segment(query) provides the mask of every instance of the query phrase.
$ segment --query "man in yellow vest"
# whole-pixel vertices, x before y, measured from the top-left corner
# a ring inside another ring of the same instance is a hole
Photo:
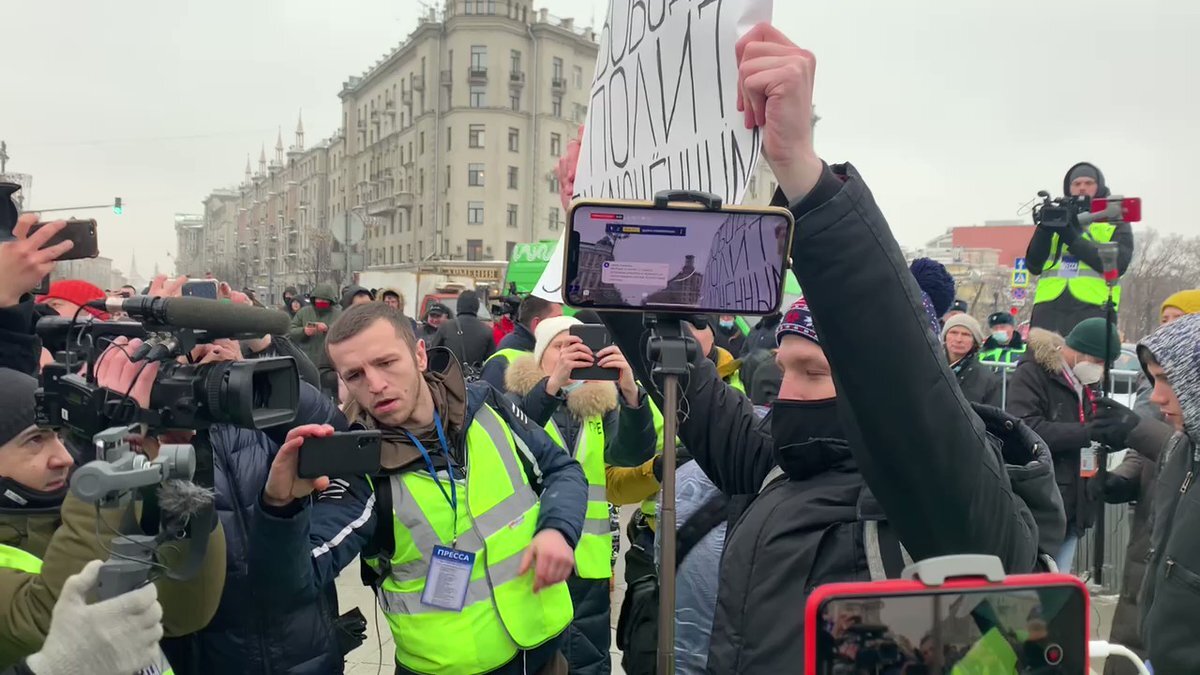
[[[1029,273],[1038,276],[1030,325],[1064,335],[1085,319],[1095,317],[1104,318],[1108,292],[1097,244],[1111,242],[1118,244],[1117,273],[1123,275],[1133,257],[1134,241],[1131,226],[1123,222],[1108,223],[1098,222],[1082,228],[1074,223],[1061,232],[1043,227],[1037,228],[1027,248],[1026,261]],[[1084,162],[1071,167],[1064,180],[1064,194],[1084,198],[1102,198],[1111,195],[1102,173],[1095,165]],[[1121,290],[1119,285],[1113,289],[1114,312],[1119,306]]]
[[[516,406],[484,382],[466,384],[455,360],[442,350],[427,352],[401,313],[379,302],[350,307],[331,328],[327,340],[328,357],[354,399],[344,412],[354,428],[378,430],[382,438],[381,471],[370,477],[340,476],[336,488],[311,500],[309,495],[330,486],[330,478],[302,479],[297,473],[305,439],[333,435],[332,426],[307,425],[294,429],[276,457],[252,525],[255,535],[248,561],[263,603],[313,603],[328,581],[360,554],[395,643],[396,673],[567,673],[559,639],[574,615],[566,580],[576,566],[574,549],[583,531],[589,492],[582,468]]]
[[[576,573],[568,582],[576,612],[565,648],[573,675],[607,675],[612,667],[609,652],[611,633],[609,583],[612,573],[612,540],[608,503],[635,503],[659,491],[651,467],[607,467],[605,458],[613,447],[631,447],[640,454],[655,447],[655,430],[647,398],[634,381],[632,370],[618,348],[612,346],[593,354],[580,338],[569,333],[570,326],[583,324],[578,318],[562,316],[541,321],[535,331],[536,341],[533,353],[513,359],[506,372],[506,388],[535,424],[539,424],[582,465],[588,482],[589,497],[584,532],[576,549]],[[572,380],[572,370],[594,365],[615,370],[618,374],[617,382]],[[643,491],[633,499],[614,494],[614,488],[626,493],[639,484]],[[618,478],[610,483],[607,477],[616,473]]]
[[[497,350],[485,362],[480,377],[498,390],[505,389],[505,372],[508,366],[516,357],[533,352],[536,342],[534,333],[541,322],[563,315],[562,305],[531,295],[522,300],[517,311],[517,322],[513,332],[503,338],[497,346]]]

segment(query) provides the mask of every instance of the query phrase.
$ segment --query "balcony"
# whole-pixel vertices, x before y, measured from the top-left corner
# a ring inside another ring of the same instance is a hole
[[[449,70],[442,70],[440,73],[440,81],[442,86],[449,87],[452,83],[452,72]]]
[[[361,131],[365,131],[367,128],[367,123],[365,119],[358,119],[356,127]]]
[[[488,71],[486,67],[476,66],[468,68],[468,80],[470,84],[486,84],[488,80]]]
[[[525,72],[515,70],[510,72],[509,81],[511,87],[523,87],[526,81],[526,76]]]
[[[424,91],[425,86],[424,79],[424,75],[413,75],[411,79],[411,90],[416,91]]]
[[[366,209],[368,215],[373,217],[390,216],[395,210],[395,202],[394,198],[389,196],[372,200],[367,202]]]
[[[414,195],[412,192],[404,191],[397,191],[394,196],[395,207],[400,209],[411,210],[414,204]]]
[[[564,78],[557,77],[552,79],[551,86],[553,92],[561,94],[566,92],[567,86],[567,80]]]
[[[400,94],[401,102],[405,105],[412,105],[413,101],[413,96],[411,91],[405,91]]]

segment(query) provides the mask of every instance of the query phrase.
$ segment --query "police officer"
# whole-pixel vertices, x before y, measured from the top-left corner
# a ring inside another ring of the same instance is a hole
[[[1042,227],[1037,228],[1028,246],[1026,255],[1029,272],[1038,277],[1030,325],[1064,335],[1085,319],[1104,316],[1108,293],[1097,243],[1116,242],[1119,247],[1117,270],[1120,275],[1124,274],[1133,256],[1134,243],[1131,225],[1123,222],[1099,222],[1083,227],[1073,223],[1060,232]],[[1090,199],[1107,197],[1110,193],[1101,170],[1092,164],[1084,162],[1071,167],[1064,180],[1064,193],[1071,196]],[[1114,312],[1119,306],[1121,290],[1119,285],[1113,289]]]
[[[988,322],[990,333],[981,350],[979,357],[981,361],[993,363],[1016,363],[1026,351],[1027,346],[1015,326],[1015,321],[1012,315],[1006,312],[995,312],[988,317]]]

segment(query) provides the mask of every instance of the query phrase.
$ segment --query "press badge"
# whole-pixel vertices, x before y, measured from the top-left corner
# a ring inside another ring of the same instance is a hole
[[[421,599],[422,604],[450,611],[461,611],[465,603],[465,598],[470,581],[476,554],[439,545],[435,545],[433,551]]]
[[[1080,466],[1080,475],[1084,478],[1093,478],[1098,472],[1098,455],[1095,444],[1081,449]]]
[[[1077,258],[1070,256],[1062,256],[1058,277],[1067,278],[1077,278],[1079,274],[1079,262]]]

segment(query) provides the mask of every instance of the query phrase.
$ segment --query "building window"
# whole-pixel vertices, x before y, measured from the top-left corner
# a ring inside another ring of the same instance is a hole
[[[520,96],[519,92],[515,91],[510,91],[510,109],[515,112],[520,112]]]
[[[471,124],[469,127],[469,138],[468,142],[469,148],[479,149],[485,147],[485,125],[481,124]]]
[[[509,228],[514,228],[518,227],[518,205],[514,204],[507,204],[506,223]]]
[[[411,244],[406,244],[405,247],[406,254],[405,255],[407,262],[413,262],[412,253],[412,248]]]
[[[573,115],[573,121],[580,123],[585,122],[587,113],[587,107],[579,104],[574,104],[573,107],[574,112]]]
[[[470,85],[469,94],[469,106],[473,108],[482,108],[486,106],[486,85]]]
[[[418,205],[418,227],[423,229],[423,205]]]
[[[450,165],[446,165],[446,182],[445,189],[448,191],[451,185],[451,176],[452,174]]]
[[[447,127],[446,132],[446,150],[451,152],[452,148],[452,127]]]
[[[552,207],[549,209],[548,224],[550,230],[557,230],[559,225],[559,207]]]
[[[583,85],[583,69],[579,66],[574,66],[573,71],[574,87],[577,89],[582,89]]]
[[[552,173],[550,176],[549,185],[549,191],[551,194],[558,195],[560,192],[561,186],[558,177],[556,173]]]
[[[552,99],[552,115],[556,117],[562,117],[563,107],[563,100],[561,96],[554,96]]]
[[[472,201],[468,203],[468,224],[473,225],[482,225],[484,220],[484,202],[480,201]]]
[[[484,164],[480,163],[471,163],[469,166],[468,185],[474,187],[484,187]]]
[[[551,133],[550,138],[550,154],[555,157],[559,156],[562,150],[561,143],[561,135],[557,133]]]
[[[510,68],[513,73],[521,73],[521,64],[522,56],[520,51],[516,50],[512,50],[510,53]]]
[[[519,135],[519,129],[515,128],[508,128],[508,148],[510,152],[519,152],[519,146],[520,142]]]
[[[510,166],[508,168],[508,189],[514,190],[518,189],[519,178],[518,167]]]
[[[467,239],[467,261],[477,261],[483,259],[483,242],[479,239]]]
[[[558,57],[554,57],[552,63],[552,76],[555,81],[560,81],[564,79],[563,68],[565,67],[562,59]]]
[[[487,50],[486,46],[480,45],[472,45],[470,49],[470,66],[471,70],[486,70],[487,54]]]
[[[419,140],[418,145],[420,154],[423,155],[425,151],[425,132],[421,131],[419,135]]]
[[[425,174],[424,169],[419,169],[419,174],[418,189],[417,194],[423,194],[424,188],[424,178]]]

